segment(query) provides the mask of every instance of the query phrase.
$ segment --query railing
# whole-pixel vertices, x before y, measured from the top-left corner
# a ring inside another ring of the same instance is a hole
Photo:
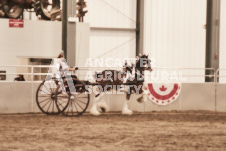
[[[203,83],[205,82],[205,78],[212,78],[213,80],[209,82],[215,82],[215,77],[216,77],[215,73],[215,69],[213,68],[155,68],[153,69],[154,73],[156,70],[156,72],[161,71],[168,71],[170,73],[171,71],[172,75],[174,71],[174,73],[176,72],[180,72],[178,73],[182,75],[178,75],[181,76],[182,80],[179,82],[188,83],[198,83],[196,82],[201,83],[199,82]],[[207,73],[208,72],[210,73]]]
[[[226,83],[226,69],[221,68],[223,69],[217,69],[216,72],[216,83]]]
[[[37,72],[36,71],[37,69],[41,69],[43,68],[50,69],[54,66],[50,66],[34,65],[6,65],[4,66],[0,66],[0,71],[6,71],[6,73],[0,73],[0,75],[4,75],[6,76],[6,80],[4,81],[14,81],[14,78],[18,75],[20,74],[26,76],[26,81],[38,81],[40,80],[35,80],[34,77],[36,75],[40,75],[41,77],[41,75],[45,76],[46,74],[47,73]],[[3,81],[1,80],[0,80],[1,82]],[[42,81],[41,79],[40,81]]]
[[[191,83],[204,83],[206,77],[209,78],[213,78],[212,82],[218,82],[220,77],[226,77],[226,76],[221,76],[219,75],[219,71],[224,70],[226,71],[226,69],[219,69],[216,71],[212,68],[154,68],[149,77],[153,76],[156,73],[160,75],[158,76],[162,76],[161,73],[167,72],[173,76],[171,77],[175,76],[175,73],[179,73],[180,78],[185,78],[186,80],[180,82]],[[25,80],[30,82],[37,81],[43,81],[48,73],[48,71],[51,76],[51,72],[56,67],[52,66],[34,65],[33,65],[8,65],[4,66],[0,66],[0,70],[6,71],[6,73],[0,73],[0,77],[2,76],[6,76],[6,80],[0,80],[0,82],[9,81],[14,81],[14,79],[17,75],[21,74],[25,76]],[[92,72],[106,70],[104,69],[121,70],[123,69],[120,67],[79,67],[79,71],[78,69],[77,71],[72,73],[78,75],[79,79],[84,80],[85,77],[88,71]]]

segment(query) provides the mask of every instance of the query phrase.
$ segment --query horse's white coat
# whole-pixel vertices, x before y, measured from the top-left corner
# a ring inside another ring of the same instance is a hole
[[[143,93],[142,94],[143,98],[143,102],[147,102],[148,96],[149,91],[148,91],[147,87],[147,83],[144,82],[142,87]],[[141,101],[141,103],[142,103],[142,102]]]

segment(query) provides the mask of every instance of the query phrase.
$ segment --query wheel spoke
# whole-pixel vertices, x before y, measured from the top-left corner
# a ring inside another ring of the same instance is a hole
[[[74,105],[78,114],[79,114],[79,112],[74,102]]]
[[[47,112],[48,112],[53,101],[51,100],[50,104],[47,110]]]
[[[43,106],[42,105],[42,109],[47,105],[49,101]],[[51,100],[50,99],[50,101],[51,101]]]
[[[49,97],[49,95],[47,96],[38,96],[41,97]]]
[[[63,100],[58,98],[58,100],[60,100],[64,102],[69,101],[67,100]]]
[[[60,98],[68,98],[68,96],[57,96]]]
[[[46,94],[51,94],[40,89],[39,91],[44,92]]]
[[[67,103],[68,102],[68,98],[67,100],[63,100],[59,98],[57,99],[63,102],[63,103]]]
[[[72,105],[71,111],[73,116],[73,102],[71,100],[71,107]]]
[[[61,100],[61,104],[66,103],[68,103],[68,99],[67,101],[63,100]]]
[[[52,103],[53,101],[52,109],[52,113],[54,113],[54,106],[55,104],[53,100]]]
[[[46,89],[47,90],[49,91],[49,89],[45,86],[45,82],[43,85]],[[51,94],[50,92],[49,94]]]
[[[51,98],[46,98],[48,99],[45,99],[39,102],[40,103],[44,102],[45,101],[50,99]]]
[[[76,97],[79,98],[88,98],[88,95],[87,97],[83,96],[85,97]]]
[[[61,105],[63,109],[64,107],[62,104],[64,103],[59,103],[60,107]]]
[[[77,103],[79,107],[83,110],[83,108],[79,105],[81,104],[78,104],[75,100],[76,105]]]
[[[69,112],[70,104],[71,102],[69,102],[67,110],[67,116]]]
[[[81,100],[75,99],[78,101],[84,104],[88,104],[86,103],[81,101]]]

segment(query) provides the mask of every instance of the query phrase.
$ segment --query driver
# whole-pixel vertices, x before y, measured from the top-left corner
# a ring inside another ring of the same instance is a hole
[[[60,70],[60,75],[57,76],[61,76],[56,78],[64,78],[68,76],[68,71],[73,71],[78,70],[78,67],[72,67],[74,68],[68,67],[68,66],[66,62],[65,55],[64,56],[64,51],[62,51],[58,56],[57,58],[60,60],[56,63],[56,67],[59,72]],[[77,78],[76,75],[75,78]]]
[[[57,80],[58,79],[62,79],[61,78],[64,80],[64,84],[66,88],[66,91],[69,91],[69,87],[70,89],[72,88],[73,90],[75,83],[76,85],[77,79],[76,81],[77,77],[78,76],[72,75],[71,75],[69,71],[73,71],[78,70],[78,67],[74,67],[72,68],[67,65],[65,57],[63,50],[58,56],[57,58],[59,59],[56,64],[56,67],[59,72],[57,73],[60,73],[56,75]]]

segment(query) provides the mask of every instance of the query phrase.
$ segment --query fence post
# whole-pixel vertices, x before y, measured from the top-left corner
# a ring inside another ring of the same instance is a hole
[[[217,89],[218,77],[219,69],[217,69],[215,73],[215,113],[217,110]]]
[[[32,88],[32,101],[31,106],[32,108],[31,112],[34,113],[34,103],[33,105],[34,101],[34,80],[33,82],[34,78],[33,80],[34,74],[34,68],[32,65],[31,70],[31,74]]]

